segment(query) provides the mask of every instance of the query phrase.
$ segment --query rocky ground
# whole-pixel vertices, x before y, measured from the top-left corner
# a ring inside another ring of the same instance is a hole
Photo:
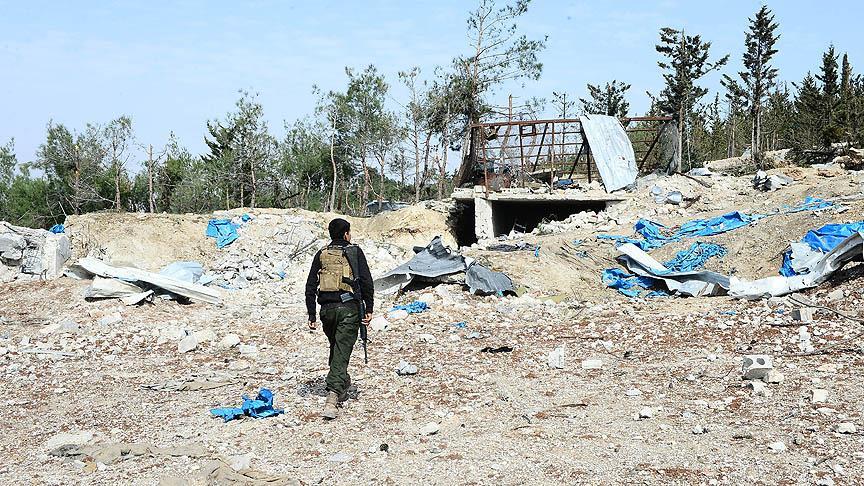
[[[600,286],[598,268],[611,264],[614,248],[592,243],[584,264],[562,257],[553,245],[603,232],[626,232],[640,214],[651,213],[667,222],[711,214],[750,199],[753,211],[796,200],[805,194],[835,197],[859,192],[857,174],[823,176],[807,173],[822,184],[800,182],[760,198],[742,178],[715,179],[720,192],[728,190],[728,205],[714,192],[685,209],[650,203],[647,183],[630,204],[604,221],[546,236],[521,236],[541,245],[541,252],[496,253],[477,248],[465,251],[507,270],[525,293],[520,297],[469,296],[459,285],[439,285],[381,299],[379,315],[395,304],[423,300],[431,306],[426,312],[388,319],[387,330],[370,330],[369,365],[355,352],[350,373],[357,388],[334,422],[321,421],[327,344],[322,332],[307,330],[300,291],[309,255],[298,256],[285,278],[262,277],[245,288],[224,292],[224,306],[163,301],[129,308],[116,301],[87,302],[81,297],[88,283],[65,278],[48,282],[15,282],[0,288],[0,394],[7,411],[0,425],[0,482],[10,484],[327,484],[649,483],[654,484],[856,484],[864,474],[864,343],[862,265],[848,267],[823,286],[804,293],[813,320],[798,320],[793,314],[802,304],[789,298],[744,303],[727,297],[628,299]],[[863,219],[861,205],[850,201],[845,211],[792,215],[716,237],[735,250],[716,268],[759,277],[775,273],[780,261],[766,258],[823,222]],[[274,391],[282,416],[224,422],[209,415],[211,407],[240,405],[240,394],[255,394],[263,386]],[[774,370],[763,379],[743,380],[742,363],[749,354],[771,356]],[[192,256],[199,246],[209,267],[230,255],[192,241]],[[395,238],[396,228],[368,228],[367,245]],[[568,280],[574,291],[549,279],[561,265],[584,281]],[[379,273],[408,254],[393,250],[373,261]],[[396,374],[403,361],[417,368],[417,374]]]

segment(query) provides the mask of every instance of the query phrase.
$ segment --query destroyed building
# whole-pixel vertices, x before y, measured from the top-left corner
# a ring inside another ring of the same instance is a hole
[[[479,123],[471,126],[470,146],[456,177],[456,187],[452,195],[458,204],[460,245],[508,234],[512,231],[530,233],[543,221],[559,221],[579,212],[600,212],[628,197],[625,190],[634,183],[639,173],[649,169],[648,161],[660,151],[659,142],[670,117],[633,117],[622,120],[606,115],[586,115],[572,119],[526,120]]]

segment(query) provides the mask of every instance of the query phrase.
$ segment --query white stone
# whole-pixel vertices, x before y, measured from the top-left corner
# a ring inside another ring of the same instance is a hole
[[[768,445],[769,449],[775,452],[783,452],[787,450],[786,446],[783,442],[777,441],[779,442],[774,442]]]
[[[233,455],[228,457],[228,463],[231,468],[236,471],[242,471],[247,470],[251,468],[251,461],[253,454],[247,453],[248,454],[237,455]]]
[[[253,345],[244,344],[240,344],[238,347],[240,354],[244,355],[248,355],[257,354],[258,350],[257,346]]]
[[[563,369],[565,365],[565,348],[562,346],[557,348],[550,352],[547,359],[547,363],[550,368],[557,369]]]
[[[433,435],[439,432],[440,427],[436,422],[431,422],[426,424],[419,429],[419,433],[426,436]]]
[[[844,293],[842,289],[836,289],[833,291],[829,292],[826,296],[827,300],[830,302],[834,302],[839,301],[844,299],[845,297]]]
[[[114,313],[103,317],[97,322],[103,326],[109,326],[117,324],[122,322],[122,316],[118,313]]]
[[[824,389],[811,389],[811,403],[824,403],[828,401],[828,391]]]
[[[198,342],[199,343],[214,341],[218,338],[214,330],[208,328],[208,329],[199,330],[194,332],[193,334]]]
[[[695,425],[691,431],[693,435],[702,435],[708,432],[708,430],[705,426],[699,425],[696,426]]]
[[[233,333],[229,333],[229,334],[224,335],[219,344],[221,348],[231,348],[240,344],[241,340],[239,336]]]
[[[417,336],[422,341],[426,343],[433,344],[437,343],[437,341],[435,337],[431,334],[424,333]]]
[[[643,407],[639,412],[639,419],[649,419],[653,417],[654,411],[651,407]]]
[[[769,371],[773,368],[771,355],[748,355],[744,357],[742,365],[742,374],[743,379],[752,380],[761,379],[767,375]]]
[[[792,315],[793,319],[805,323],[810,323],[813,319],[814,309],[810,307],[803,307],[792,310]]]
[[[95,435],[90,431],[82,431],[80,432],[67,432],[55,434],[45,442],[45,447],[50,450],[65,445],[83,445],[91,441]]]
[[[417,374],[418,368],[414,365],[412,365],[407,362],[403,360],[397,365],[397,374],[402,375],[412,375]]]
[[[198,342],[194,334],[189,334],[178,342],[177,347],[178,352],[183,353],[189,352],[195,350],[198,346]]]
[[[338,452],[328,457],[329,462],[341,463],[348,462],[353,460],[354,456],[348,453]]]
[[[388,318],[395,321],[399,320],[403,320],[409,316],[409,314],[406,310],[402,309],[392,311],[388,314]]]
[[[642,393],[639,389],[633,388],[625,391],[625,395],[629,397],[634,397],[643,395],[642,394]]]
[[[603,364],[601,359],[587,359],[582,361],[581,366],[584,369],[592,370],[593,369],[601,369]]]
[[[766,396],[771,395],[765,383],[761,381],[752,380],[747,384],[752,390],[754,395],[761,396]]]
[[[836,427],[836,432],[842,434],[853,434],[857,433],[857,427],[854,423],[848,422],[838,423]]]
[[[763,379],[766,383],[773,384],[779,384],[781,383],[786,379],[783,373],[772,368],[768,373]]]
[[[377,332],[384,331],[388,329],[390,324],[386,318],[382,316],[379,316],[372,318],[368,325],[370,329]]]

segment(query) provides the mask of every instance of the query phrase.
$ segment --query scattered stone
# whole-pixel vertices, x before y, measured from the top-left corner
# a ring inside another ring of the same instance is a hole
[[[765,355],[748,355],[743,358],[742,371],[743,379],[748,380],[763,379],[773,367],[771,356]]]
[[[241,355],[250,355],[257,354],[258,350],[257,346],[253,345],[243,344],[238,345],[238,349]]]
[[[842,434],[853,434],[857,433],[857,427],[854,423],[848,422],[838,423],[835,429],[836,432]]]
[[[561,347],[556,348],[548,354],[547,362],[549,367],[555,369],[563,369],[565,365],[565,349],[562,345]]]
[[[778,384],[782,383],[785,379],[784,374],[778,370],[772,369],[768,373],[763,379],[766,383],[773,384]]]
[[[354,456],[348,453],[339,452],[327,457],[328,462],[343,463],[353,460]]]
[[[651,407],[643,407],[639,412],[639,419],[649,419],[653,417],[654,411]]]
[[[642,395],[642,391],[636,388],[632,388],[625,391],[625,395],[629,397],[633,397],[640,396]]]
[[[79,432],[65,432],[56,434],[50,438],[45,443],[45,447],[50,450],[59,447],[67,445],[83,445],[93,440],[94,434],[90,431],[81,431]]]
[[[809,323],[813,321],[813,317],[815,309],[810,307],[804,307],[800,308],[797,308],[792,311],[792,316],[794,320],[800,321],[804,323]]]
[[[828,391],[824,389],[812,389],[811,392],[811,403],[826,403],[828,400]]]
[[[752,390],[754,395],[761,396],[768,396],[770,393],[765,383],[761,381],[752,380],[747,384]]]
[[[217,335],[214,330],[207,328],[209,329],[199,330],[193,333],[198,343],[202,343],[214,341],[217,339]]]
[[[97,322],[103,326],[109,326],[113,325],[118,324],[122,321],[122,316],[118,313],[114,313],[103,317]]]
[[[769,449],[775,452],[783,452],[787,450],[787,449],[784,442],[778,441],[779,442],[774,442],[768,445]]]
[[[237,360],[229,362],[228,369],[232,371],[239,371],[248,369],[252,365],[248,361],[244,360]]]
[[[708,432],[708,428],[702,425],[695,425],[691,431],[693,435],[702,435]]]
[[[232,348],[240,344],[241,340],[237,334],[232,333],[224,335],[220,342],[219,346],[223,348]]]
[[[440,427],[436,422],[431,422],[426,424],[419,429],[419,433],[422,435],[429,436],[438,433]]]
[[[253,454],[247,453],[248,454],[237,455],[233,455],[228,457],[228,463],[231,468],[236,471],[242,471],[251,469],[251,461]]]
[[[370,329],[377,332],[384,331],[388,329],[390,324],[388,320],[382,316],[379,316],[372,318],[368,325]]]
[[[194,334],[189,334],[178,342],[177,347],[178,352],[183,353],[189,352],[195,350],[198,346],[198,342]]]
[[[603,364],[601,359],[587,359],[582,361],[581,365],[582,369],[592,370],[595,369],[601,369]]]
[[[398,365],[396,370],[397,374],[401,376],[414,375],[418,373],[418,368],[414,365],[410,364],[402,359]]]
[[[426,343],[433,344],[437,343],[437,342],[436,338],[431,334],[426,333],[418,335],[418,338],[422,341]]]
[[[825,476],[823,477],[818,479],[815,484],[818,486],[834,486],[835,483],[833,479],[829,476]]]
[[[826,299],[830,302],[835,302],[843,300],[845,297],[843,289],[836,289],[826,294]]]

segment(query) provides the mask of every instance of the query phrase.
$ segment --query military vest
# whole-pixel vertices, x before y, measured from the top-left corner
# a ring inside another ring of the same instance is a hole
[[[346,253],[346,247],[331,245],[322,250],[320,255],[321,269],[319,272],[319,291],[324,292],[354,292],[351,284],[354,280],[353,270]]]

